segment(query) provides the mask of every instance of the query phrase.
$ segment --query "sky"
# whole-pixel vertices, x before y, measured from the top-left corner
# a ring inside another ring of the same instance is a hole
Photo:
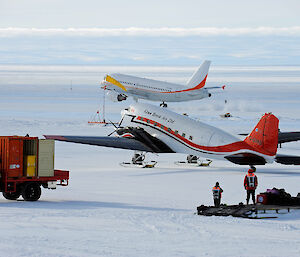
[[[183,1],[175,0],[154,0],[150,1],[140,0],[112,0],[108,1],[98,0],[63,0],[10,0],[10,1],[0,1],[0,16],[1,27],[67,28],[72,27],[82,28],[95,27],[115,28],[136,27],[182,27],[186,28],[195,27],[253,27],[266,26],[277,27],[298,26],[300,20],[299,13],[300,3],[296,0],[254,0],[250,1],[230,0],[225,1],[221,0],[187,0]]]
[[[276,0],[247,1],[227,0],[195,1],[191,0],[139,1],[135,0],[127,1],[116,0],[106,1],[87,0],[83,1],[33,0],[0,1],[0,64],[31,64],[42,65],[46,64],[83,65],[198,65],[205,59],[209,59],[217,65],[300,65],[300,48],[298,43],[300,38],[300,2],[293,0],[280,1]]]

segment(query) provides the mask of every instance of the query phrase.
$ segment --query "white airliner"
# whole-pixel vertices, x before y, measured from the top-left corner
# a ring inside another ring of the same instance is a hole
[[[225,86],[221,87],[205,87],[207,77],[210,64],[210,61],[204,61],[189,80],[186,85],[182,85],[161,81],[137,77],[116,73],[106,75],[101,83],[103,89],[108,90],[108,93],[113,100],[118,101],[126,100],[129,95],[136,99],[144,99],[154,101],[158,101],[163,103],[168,102],[177,102],[197,100],[212,96],[208,89],[225,88]]]
[[[220,129],[192,119],[186,116],[178,114],[167,109],[147,104],[137,103],[122,111],[122,118],[120,123],[120,127],[116,130],[118,137],[108,137],[63,136],[51,135],[44,136],[48,139],[103,146],[135,150],[144,152],[165,153],[181,153],[199,156],[211,159],[225,159],[236,164],[245,165],[263,165],[274,161],[284,164],[300,164],[300,157],[296,156],[280,155],[277,154],[278,135],[278,126],[279,120],[273,114],[267,113],[262,117],[252,132],[243,140]]]

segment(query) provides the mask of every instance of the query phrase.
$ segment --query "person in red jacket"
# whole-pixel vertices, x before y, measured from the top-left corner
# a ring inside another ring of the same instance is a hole
[[[254,173],[255,171],[255,167],[251,167],[248,171],[248,174],[245,176],[244,181],[244,186],[247,192],[247,197],[246,202],[247,200],[247,206],[249,203],[250,195],[252,196],[253,204],[255,204],[255,191],[257,187],[258,183],[258,181],[257,177]]]
[[[215,207],[220,207],[221,198],[223,190],[222,189],[219,185],[219,182],[216,182],[216,183],[212,190],[213,194],[214,203]]]

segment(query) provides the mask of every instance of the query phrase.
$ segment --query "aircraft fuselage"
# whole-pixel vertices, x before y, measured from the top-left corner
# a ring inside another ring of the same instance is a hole
[[[182,101],[197,100],[205,98],[210,96],[208,90],[204,88],[197,89],[192,90],[178,84],[155,80],[143,78],[121,74],[113,74],[109,75],[120,83],[126,88],[126,92],[118,86],[110,82],[104,81],[102,83],[108,90],[112,90],[120,94],[125,94],[132,97],[155,101],[164,102],[175,102]]]
[[[169,146],[174,152],[191,154],[207,158],[224,159],[225,156],[243,153],[254,154],[263,157],[267,162],[271,162],[274,160],[274,156],[270,156],[255,149],[250,145],[236,137],[222,130],[204,123],[162,108],[147,104],[137,103],[139,104],[132,105],[126,110],[122,111],[123,119],[122,126],[135,127],[141,127],[152,136],[157,138]]]

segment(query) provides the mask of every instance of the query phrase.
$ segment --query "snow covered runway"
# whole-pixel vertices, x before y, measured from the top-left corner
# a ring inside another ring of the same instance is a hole
[[[218,180],[224,190],[223,203],[234,204],[244,201],[246,196],[243,187],[243,180],[247,167],[239,166],[224,161],[214,161],[210,167],[189,168],[185,169],[174,164],[175,160],[184,160],[186,156],[178,154],[148,155],[149,159],[158,160],[157,169],[132,169],[120,167],[119,163],[130,159],[132,152],[130,151],[60,142],[56,142],[56,168],[70,170],[70,185],[52,190],[43,190],[39,202],[10,201],[0,198],[0,242],[1,256],[254,256],[300,256],[300,211],[293,211],[289,214],[282,214],[278,219],[266,220],[248,220],[230,217],[205,217],[194,215],[199,204],[212,204],[211,188]],[[98,107],[102,96],[97,83],[102,77],[92,73],[82,73],[77,84],[73,79],[73,87],[70,91],[69,79],[70,73],[49,73],[43,74],[32,71],[15,81],[15,72],[2,69],[0,85],[1,92],[0,105],[0,135],[35,135],[40,137],[45,134],[94,135],[107,135],[113,128],[101,128],[87,125],[87,120]],[[297,71],[281,71],[282,82],[286,87],[271,84],[269,79],[259,85],[254,85],[248,80],[230,83],[230,78],[243,79],[245,75],[255,78],[255,72],[249,74],[240,70],[232,70],[228,76],[229,92],[214,98],[183,105],[169,105],[177,112],[188,112],[210,124],[224,128],[233,133],[242,133],[251,131],[262,113],[271,111],[280,118],[281,131],[300,130],[300,115],[298,111],[300,106],[299,88],[300,81],[289,82],[290,78],[294,78]],[[257,174],[259,181],[258,193],[273,187],[284,188],[294,196],[299,192],[300,167],[272,164],[258,167]],[[130,103],[126,102],[121,104],[109,103],[108,109],[111,117],[116,121],[119,117],[119,110]],[[284,144],[281,153],[300,155],[300,143]],[[216,84],[218,80],[226,80],[226,72],[214,71],[209,77]],[[231,112],[235,117],[230,120],[220,119],[219,113]],[[262,74],[273,79],[278,73],[277,69],[274,73],[266,72]],[[55,77],[60,83],[46,83],[48,77]],[[156,77],[163,77],[164,73],[156,72]],[[225,96],[230,105],[224,106]],[[61,81],[66,77],[65,84]]]

